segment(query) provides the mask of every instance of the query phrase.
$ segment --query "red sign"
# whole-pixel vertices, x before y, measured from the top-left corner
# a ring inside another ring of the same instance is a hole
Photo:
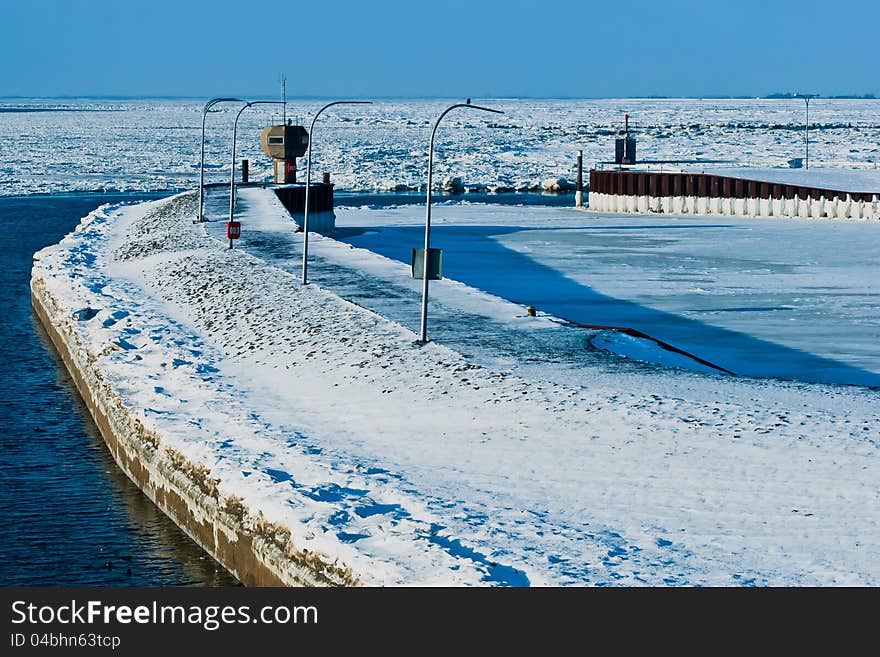
[[[286,164],[286,174],[295,173],[297,169],[295,161],[287,161]]]
[[[227,238],[231,240],[239,239],[241,234],[241,223],[237,221],[231,221],[227,223]]]

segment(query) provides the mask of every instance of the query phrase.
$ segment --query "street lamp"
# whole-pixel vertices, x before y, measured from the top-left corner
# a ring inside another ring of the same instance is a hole
[[[199,201],[197,217],[197,222],[203,222],[204,218],[203,214],[204,194],[203,190],[204,186],[204,168],[205,146],[205,124],[206,116],[213,106],[219,103],[226,102],[244,102],[242,99],[231,98],[214,98],[210,100],[205,104],[203,112],[201,136],[200,182],[199,183]]]
[[[371,101],[334,101],[322,107],[314,116],[311,123],[309,131],[307,174],[303,227],[304,234],[302,264],[302,284],[307,284],[308,238],[309,192],[311,182],[312,146],[315,122],[320,114],[328,108],[335,105],[348,104],[371,104]]]
[[[234,206],[235,198],[235,178],[234,174],[235,170],[236,154],[237,123],[239,118],[244,110],[252,106],[260,104],[285,104],[285,101],[252,101],[246,103],[239,111],[235,118],[234,125],[232,147],[232,153],[230,181],[229,216],[229,222],[233,221]],[[231,238],[229,248],[233,248],[233,241]]]
[[[432,163],[435,134],[440,123],[447,113],[456,108],[467,108],[501,114],[505,113],[499,110],[473,105],[469,98],[465,103],[455,104],[444,110],[435,123],[431,134],[429,152],[428,177],[426,195],[426,215],[422,278],[423,277],[420,336],[419,344],[423,345],[427,343],[427,313],[428,305],[430,236],[432,181]]]
[[[800,97],[805,101],[806,107],[805,134],[805,148],[806,152],[805,163],[805,168],[809,169],[809,104],[810,100],[819,94],[797,94],[796,92],[795,97]]]

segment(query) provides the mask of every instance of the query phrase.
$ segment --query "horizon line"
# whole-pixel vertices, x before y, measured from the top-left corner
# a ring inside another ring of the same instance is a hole
[[[802,98],[798,95],[775,92],[767,95],[728,95],[718,94],[696,95],[632,95],[610,96],[554,96],[483,95],[470,97],[498,100],[677,100],[793,100]],[[203,95],[103,94],[26,95],[0,95],[0,100],[28,99],[69,100],[83,99],[92,100],[201,100],[211,98]],[[380,100],[456,100],[459,96],[443,95],[438,96],[416,95],[378,95],[369,97]],[[875,94],[864,94],[843,94],[825,95],[819,94],[814,98],[830,100],[880,100]],[[302,95],[287,97],[288,103],[292,101],[328,100],[341,97],[338,95]],[[260,94],[239,94],[258,96]],[[266,99],[273,96],[265,94]]]

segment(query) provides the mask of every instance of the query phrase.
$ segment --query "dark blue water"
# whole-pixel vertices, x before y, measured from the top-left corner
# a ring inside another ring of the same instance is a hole
[[[30,304],[29,281],[33,252],[56,242],[73,229],[80,218],[103,203],[135,201],[165,195],[83,194],[0,198],[0,224],[2,228],[0,307],[3,317],[3,338],[0,342],[0,482],[0,585],[147,586],[187,585],[204,586],[236,585],[237,581],[162,514],[116,466]]]

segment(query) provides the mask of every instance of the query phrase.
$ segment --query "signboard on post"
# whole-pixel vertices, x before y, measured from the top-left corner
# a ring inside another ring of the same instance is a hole
[[[430,248],[429,250],[427,273],[428,271],[428,280],[442,280],[442,249]],[[413,279],[422,280],[424,277],[425,267],[424,248],[413,248],[411,261],[412,275]]]
[[[241,222],[230,220],[232,221],[227,222],[227,227],[226,234],[229,241],[229,249],[233,249],[234,240],[240,239],[241,233]]]

